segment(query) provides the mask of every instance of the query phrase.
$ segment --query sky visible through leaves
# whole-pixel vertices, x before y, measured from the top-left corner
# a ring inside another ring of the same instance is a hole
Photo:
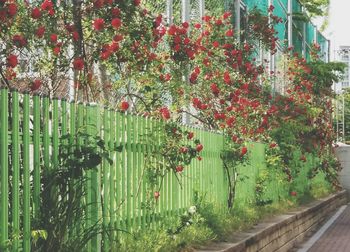
[[[329,23],[327,29],[323,33],[327,39],[330,39],[331,43],[331,49],[332,61],[334,58],[334,50],[338,50],[340,46],[345,45],[350,46],[350,31],[349,27],[350,19],[350,0],[331,0],[330,4],[329,17]],[[314,23],[320,27],[323,18],[321,17],[314,19]]]

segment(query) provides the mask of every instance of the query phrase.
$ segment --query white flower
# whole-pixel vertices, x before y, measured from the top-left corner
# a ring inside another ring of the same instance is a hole
[[[192,214],[196,213],[196,206],[192,206],[188,209],[188,213],[194,215]]]

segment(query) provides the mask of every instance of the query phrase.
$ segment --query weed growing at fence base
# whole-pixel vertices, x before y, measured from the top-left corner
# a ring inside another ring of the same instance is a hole
[[[204,246],[213,241],[229,241],[235,237],[235,232],[247,229],[255,225],[264,218],[268,218],[287,211],[299,205],[299,202],[310,201],[316,197],[328,195],[331,191],[331,186],[319,183],[317,181],[312,183],[311,191],[307,199],[301,195],[290,196],[289,198],[268,205],[260,206],[236,204],[231,210],[226,210],[221,205],[209,200],[203,195],[195,195],[194,205],[180,216],[175,216],[170,220],[164,222],[160,227],[134,231],[130,234],[122,233],[117,248],[111,248],[115,251],[191,251],[197,247]]]

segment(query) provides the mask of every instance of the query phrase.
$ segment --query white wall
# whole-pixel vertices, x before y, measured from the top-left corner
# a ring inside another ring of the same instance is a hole
[[[339,174],[339,176],[340,182],[344,189],[346,189],[349,195],[350,195],[350,145],[340,144],[339,143],[339,147],[335,148],[336,155],[341,163],[343,169],[342,170]]]

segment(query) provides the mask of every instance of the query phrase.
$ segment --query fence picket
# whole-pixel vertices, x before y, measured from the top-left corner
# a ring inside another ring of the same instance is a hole
[[[1,196],[0,200],[1,204],[0,214],[0,223],[1,227],[0,232],[0,246],[6,243],[8,239],[8,205],[9,201],[8,197],[9,187],[8,178],[9,180],[8,167],[8,89],[3,88],[0,90],[1,94],[0,121],[0,142],[1,140],[0,149],[0,163],[1,171],[0,169],[1,181]]]
[[[20,164],[19,133],[19,100],[18,93],[15,89],[12,93],[12,128],[10,132],[12,143],[11,153],[12,159],[12,207],[11,205],[12,211],[12,228],[13,244],[12,251],[18,251],[20,247],[19,237],[20,235],[20,211],[19,213],[20,205]],[[36,202],[36,206],[39,207],[39,202]],[[40,174],[35,174],[39,179]]]
[[[103,160],[103,168],[102,166],[103,172],[103,203],[102,201],[103,207],[102,206],[103,214],[103,226],[104,230],[103,235],[103,251],[108,251],[109,249],[109,241],[107,233],[105,232],[108,228],[110,225],[110,200],[110,189],[111,187],[108,181],[113,179],[110,176],[110,168],[109,163],[105,160]],[[110,147],[109,145],[111,140],[110,137],[110,112],[106,107],[103,111],[103,138],[105,142],[109,149]]]
[[[30,147],[30,130],[29,126],[30,114],[29,98],[29,94],[24,94],[23,103],[23,122],[22,120],[23,126],[23,133],[22,131],[23,137],[23,234],[24,246],[23,248],[25,252],[29,252],[31,245],[31,224],[30,201],[30,190],[31,192],[30,183],[30,151],[29,153]]]

